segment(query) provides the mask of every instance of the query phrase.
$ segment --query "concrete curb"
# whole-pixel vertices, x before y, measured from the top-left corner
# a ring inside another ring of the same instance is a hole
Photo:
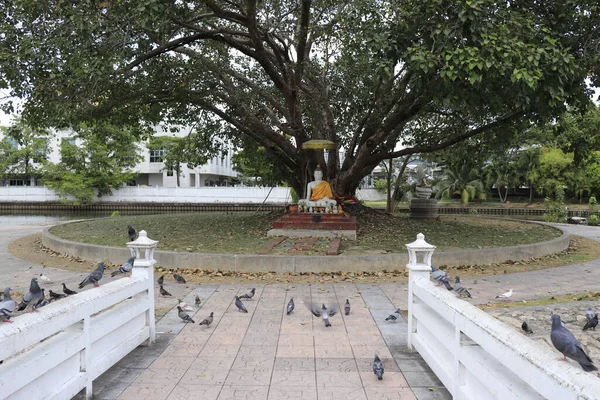
[[[387,270],[403,270],[408,261],[407,252],[372,255],[301,256],[238,254],[185,253],[170,251],[155,251],[154,256],[159,266],[167,268],[196,268],[229,271],[250,272],[301,273],[330,272],[344,271],[349,272],[367,272]],[[435,264],[439,266],[448,265],[478,265],[496,263],[509,260],[518,261],[558,253],[568,248],[570,234],[562,230],[563,234],[559,237],[545,242],[507,247],[435,252],[433,258]],[[126,248],[104,246],[74,242],[60,238],[50,233],[48,228],[42,232],[42,241],[43,245],[57,252],[92,261],[108,261],[114,264],[120,264],[130,256],[130,251]]]

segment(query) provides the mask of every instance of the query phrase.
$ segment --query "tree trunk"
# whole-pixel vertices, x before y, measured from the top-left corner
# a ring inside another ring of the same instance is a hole
[[[397,196],[397,193],[400,189],[400,185],[402,181],[402,178],[406,169],[407,165],[412,157],[408,154],[403,162],[398,175],[395,181],[394,186],[393,195],[392,193],[393,204],[392,213],[396,212],[396,208],[397,204],[396,200]]]
[[[391,183],[393,168],[393,159],[389,158],[389,164],[387,174],[387,187],[386,212],[391,213],[393,210],[393,203]]]
[[[529,185],[530,192],[529,199],[529,204],[531,204],[533,199],[533,185],[531,182]]]

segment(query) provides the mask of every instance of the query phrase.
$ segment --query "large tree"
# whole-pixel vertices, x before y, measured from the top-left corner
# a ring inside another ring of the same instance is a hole
[[[596,0],[501,1],[491,0],[341,0],[203,0],[176,2],[160,0],[53,1],[41,0],[6,0],[0,19],[0,87],[11,87],[12,94],[25,100],[24,113],[48,124],[66,124],[81,120],[109,117],[122,123],[167,121],[198,126],[198,137],[250,138],[268,151],[299,194],[319,163],[339,196],[353,194],[361,179],[383,160],[445,148],[473,136],[492,138],[511,134],[516,125],[546,119],[558,114],[568,104],[576,106],[587,101],[586,76],[595,82],[599,73],[600,6]],[[327,139],[336,143],[338,149],[329,152],[326,162],[323,152],[301,148],[309,139]],[[341,165],[337,150],[344,150]]]

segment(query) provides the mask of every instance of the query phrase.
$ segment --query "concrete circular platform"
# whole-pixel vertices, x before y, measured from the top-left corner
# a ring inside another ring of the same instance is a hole
[[[154,254],[159,266],[167,268],[196,268],[229,271],[252,272],[300,273],[333,272],[343,271],[348,272],[388,271],[403,270],[408,261],[408,255],[404,248],[397,253],[370,255],[304,256],[244,254],[220,254],[165,251],[157,250]],[[537,243],[497,248],[490,248],[449,251],[435,251],[433,259],[435,264],[451,266],[456,265],[476,265],[496,263],[509,260],[518,261],[539,257],[564,251],[569,245],[569,233],[558,227],[563,233],[559,238]],[[92,261],[108,261],[116,264],[129,257],[129,248],[104,246],[74,242],[60,238],[50,233],[49,228],[42,231],[42,241],[43,245],[57,252]],[[148,236],[152,239],[152,232],[148,232]]]

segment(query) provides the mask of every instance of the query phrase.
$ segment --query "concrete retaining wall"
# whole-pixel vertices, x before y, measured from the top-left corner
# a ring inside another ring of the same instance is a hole
[[[374,255],[302,256],[235,254],[187,253],[168,251],[155,251],[154,256],[159,266],[167,268],[194,268],[248,272],[275,272],[279,273],[322,272],[333,272],[342,271],[349,272],[395,270],[404,270],[408,260],[407,252]],[[569,234],[564,231],[562,236],[545,242],[501,248],[491,248],[455,251],[435,251],[433,258],[434,264],[439,266],[448,265],[479,265],[496,263],[508,260],[518,261],[560,252],[569,247]],[[120,264],[130,256],[128,248],[111,247],[80,243],[64,240],[50,233],[48,228],[42,232],[42,244],[55,251],[84,259],[95,261],[109,261],[115,264]],[[148,232],[149,237],[152,238],[152,232]]]

